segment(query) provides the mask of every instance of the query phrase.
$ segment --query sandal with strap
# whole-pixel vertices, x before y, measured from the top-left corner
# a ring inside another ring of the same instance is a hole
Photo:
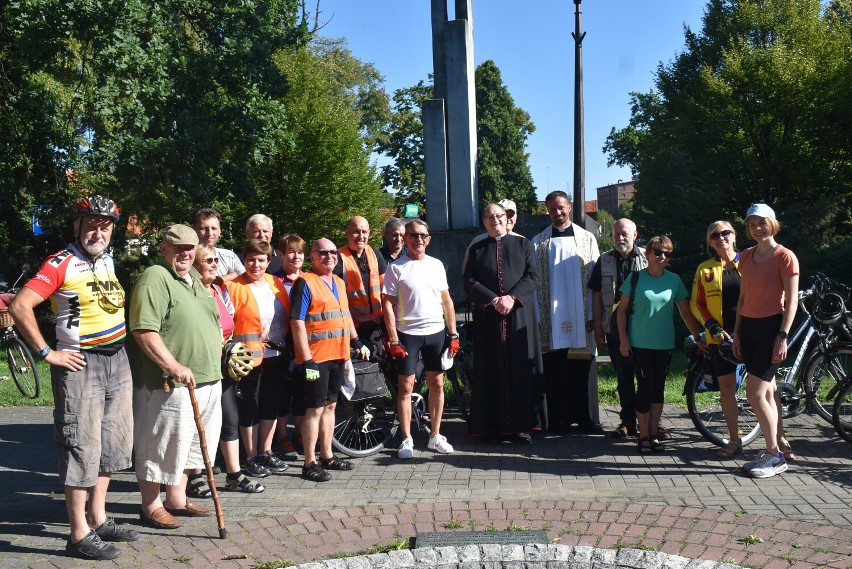
[[[720,448],[716,449],[715,454],[716,457],[722,459],[728,459],[732,458],[736,455],[741,454],[743,450],[742,441],[740,440],[730,440],[726,445]]]
[[[235,478],[228,476],[226,479],[225,490],[232,491],[237,491],[247,493],[261,493],[266,489],[263,485],[253,480],[251,480],[241,473]]]
[[[638,442],[638,449],[640,454],[650,454],[654,451],[649,437],[641,437]]]
[[[324,482],[331,479],[331,475],[316,462],[312,462],[312,463],[302,468],[302,478],[314,482]]]
[[[667,450],[667,446],[658,439],[655,435],[654,437],[650,437],[650,441],[651,447],[653,452],[663,452]]]
[[[779,450],[784,453],[785,460],[796,460],[797,456],[796,452],[792,449],[789,443],[785,438],[781,438],[778,444]]]
[[[351,462],[343,460],[335,456],[328,458],[324,458],[320,457],[319,462],[320,466],[326,470],[349,471],[354,468]]]
[[[212,497],[212,492],[203,476],[199,476],[189,480],[186,487],[186,496],[194,498],[208,498]]]

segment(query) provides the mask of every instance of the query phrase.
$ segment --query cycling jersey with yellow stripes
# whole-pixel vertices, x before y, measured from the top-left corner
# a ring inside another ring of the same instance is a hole
[[[92,261],[79,250],[76,245],[72,244],[48,258],[39,271],[25,286],[45,299],[50,298],[55,320],[55,328],[58,350],[71,351],[89,351],[108,354],[116,352],[123,346],[125,335],[124,292],[115,275],[112,257],[104,252],[96,261]]]

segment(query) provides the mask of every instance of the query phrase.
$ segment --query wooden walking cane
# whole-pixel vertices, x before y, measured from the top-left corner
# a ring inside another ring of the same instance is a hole
[[[208,486],[210,487],[215,509],[220,539],[226,539],[228,535],[224,525],[224,519],[220,501],[217,490],[212,466],[208,455],[206,436],[203,424],[200,415],[200,411],[195,393],[195,389],[193,385],[187,383],[195,421],[199,436],[202,453],[207,476]],[[171,378],[166,378],[163,383],[163,390],[167,393],[171,391]]]

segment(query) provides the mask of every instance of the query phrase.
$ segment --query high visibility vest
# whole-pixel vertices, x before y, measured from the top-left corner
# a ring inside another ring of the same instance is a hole
[[[311,294],[311,302],[305,318],[305,326],[308,343],[312,359],[317,363],[332,360],[349,359],[350,330],[350,313],[346,296],[341,292],[345,290],[344,282],[335,275],[331,276],[336,282],[340,301],[336,298],[327,284],[317,274],[310,272],[302,273],[299,278],[304,279]],[[301,364],[305,362],[297,356],[297,363]],[[301,298],[296,301],[301,303]]]
[[[377,257],[373,248],[368,245],[363,252],[367,257],[369,272],[369,281],[368,286],[364,285],[358,263],[352,252],[345,246],[339,249],[343,265],[343,279],[345,283],[346,293],[354,322],[356,327],[365,322],[374,322],[381,321],[381,292],[384,276],[379,273]]]
[[[254,359],[255,366],[259,365],[263,360],[262,327],[259,309],[254,295],[251,291],[249,285],[250,281],[244,274],[225,284],[230,296],[235,310],[234,319],[235,325],[233,339],[243,343],[248,347]],[[278,279],[269,274],[263,274],[264,278],[274,292],[275,296],[281,304],[287,315],[290,311],[290,300],[282,282]]]

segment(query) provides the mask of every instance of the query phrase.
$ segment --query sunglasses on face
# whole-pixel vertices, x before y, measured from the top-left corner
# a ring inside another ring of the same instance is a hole
[[[653,248],[654,255],[657,257],[661,257],[665,256],[667,258],[672,258],[674,252],[655,248],[654,250]]]
[[[315,253],[322,257],[329,256],[337,256],[338,254],[338,250],[317,250],[312,252]]]
[[[215,257],[211,258],[201,259],[201,262],[209,265],[218,264],[219,261],[217,257]]]
[[[428,238],[430,234],[426,233],[408,233],[407,232],[406,237],[416,240],[420,239],[424,240]]]
[[[719,239],[722,237],[726,237],[730,236],[733,232],[732,230],[725,230],[718,232],[714,232],[710,234],[710,239],[715,240]]]

